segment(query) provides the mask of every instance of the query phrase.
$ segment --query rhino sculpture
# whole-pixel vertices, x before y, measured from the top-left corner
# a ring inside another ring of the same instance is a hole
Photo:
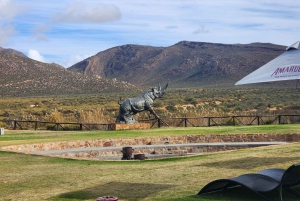
[[[153,88],[143,93],[138,97],[133,98],[129,98],[118,104],[120,105],[119,114],[116,120],[116,123],[135,124],[139,122],[135,120],[133,116],[138,113],[144,111],[149,111],[151,115],[152,114],[157,118],[159,119],[158,115],[155,112],[152,107],[154,99],[161,98],[165,92],[168,86],[168,82],[162,89],[159,83],[158,88],[157,90]]]

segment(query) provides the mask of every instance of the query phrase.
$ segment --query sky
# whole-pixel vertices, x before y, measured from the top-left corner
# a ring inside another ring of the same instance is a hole
[[[181,41],[190,41],[229,44],[247,44],[255,42],[270,43],[288,46],[300,40],[300,1],[290,0],[212,0],[208,1],[200,0],[58,0],[47,1],[43,0],[0,0],[0,47],[14,49],[22,52],[30,58],[47,63],[57,63],[66,68],[86,58],[113,47],[128,44],[146,45],[164,47],[171,46]]]

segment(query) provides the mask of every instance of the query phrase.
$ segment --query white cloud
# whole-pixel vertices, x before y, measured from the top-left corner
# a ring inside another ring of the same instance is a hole
[[[14,0],[0,0],[0,20],[3,21],[8,20],[13,18],[19,14],[23,12],[27,9],[26,6],[19,4],[15,3]]]
[[[32,59],[43,62],[46,62],[45,58],[36,50],[30,49],[28,52],[27,56]]]
[[[32,29],[32,35],[39,41],[48,41],[47,36],[46,38],[45,32],[46,32],[51,29],[46,25],[44,24],[40,24],[38,25]]]
[[[200,27],[192,33],[197,34],[205,34],[210,32],[206,29],[205,30],[205,26],[204,25],[200,25]]]
[[[121,13],[118,7],[114,5],[110,4],[105,4],[99,3],[95,5],[89,5],[87,6],[84,1],[77,1],[77,2],[70,4],[66,11],[62,13],[58,13],[53,17],[53,21],[56,22],[87,22],[100,23],[113,21],[117,20],[121,18]]]
[[[17,4],[13,1],[15,0],[0,0],[0,45],[6,45],[10,43],[11,41],[10,37],[17,33],[14,26],[9,23],[10,21],[18,15],[26,10],[26,7],[21,4]]]
[[[66,68],[70,67],[75,64],[93,55],[74,55],[70,56],[67,60],[65,60],[61,63],[59,64],[65,67]]]
[[[9,26],[10,25],[6,26],[2,26],[2,28],[0,25],[0,45],[6,45],[10,43],[10,36],[14,35],[16,32],[13,26]]]

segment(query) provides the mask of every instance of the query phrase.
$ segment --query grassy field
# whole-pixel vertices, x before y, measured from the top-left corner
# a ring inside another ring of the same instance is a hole
[[[233,177],[245,173],[256,172],[263,169],[273,167],[287,168],[292,164],[300,162],[300,143],[293,143],[287,145],[273,146],[187,157],[139,161],[94,161],[66,159],[6,152],[0,151],[0,200],[34,200],[61,200],[65,201],[78,200],[96,200],[99,196],[110,195],[117,196],[120,201],[153,201],[157,200],[166,201],[236,201],[240,200],[251,201],[255,200],[259,201],[263,199],[243,188],[233,189],[208,195],[197,196],[198,191],[207,183],[216,179]],[[5,134],[0,137],[0,147],[9,145],[44,142],[86,139],[138,137],[139,136],[151,136],[195,134],[231,134],[254,133],[300,133],[300,125],[267,125],[263,126],[240,126],[184,128],[167,128],[133,131],[102,131],[76,132],[70,131],[66,132],[46,131],[13,131],[5,130]],[[300,199],[287,192],[283,191],[283,200],[295,201]],[[274,192],[268,195],[277,200],[278,193]]]

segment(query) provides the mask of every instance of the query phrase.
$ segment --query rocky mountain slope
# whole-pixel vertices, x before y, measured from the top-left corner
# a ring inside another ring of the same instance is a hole
[[[11,96],[9,97],[26,96],[57,95],[66,94],[82,94],[117,91],[123,91],[135,89],[133,85],[123,81],[119,82],[115,80],[107,79],[97,76],[85,75],[78,73],[69,71],[62,67],[56,64],[47,64],[30,59],[25,56],[19,56],[15,54],[4,53],[0,53],[0,96],[2,97]]]
[[[157,82],[164,83],[168,80],[172,83],[172,87],[218,87],[233,86],[235,82],[247,75],[284,52],[286,47],[282,46],[263,43],[241,44],[224,44],[183,41],[169,47],[158,47],[135,45],[125,45],[116,47],[103,51],[76,64],[67,69],[70,71],[79,72],[88,75],[98,75],[104,78],[114,78],[137,85],[146,86],[156,86]]]
[[[21,52],[17,51],[13,49],[7,48],[8,49],[0,47],[0,54],[6,54],[18,56],[22,57],[26,57],[26,55],[25,55]]]

